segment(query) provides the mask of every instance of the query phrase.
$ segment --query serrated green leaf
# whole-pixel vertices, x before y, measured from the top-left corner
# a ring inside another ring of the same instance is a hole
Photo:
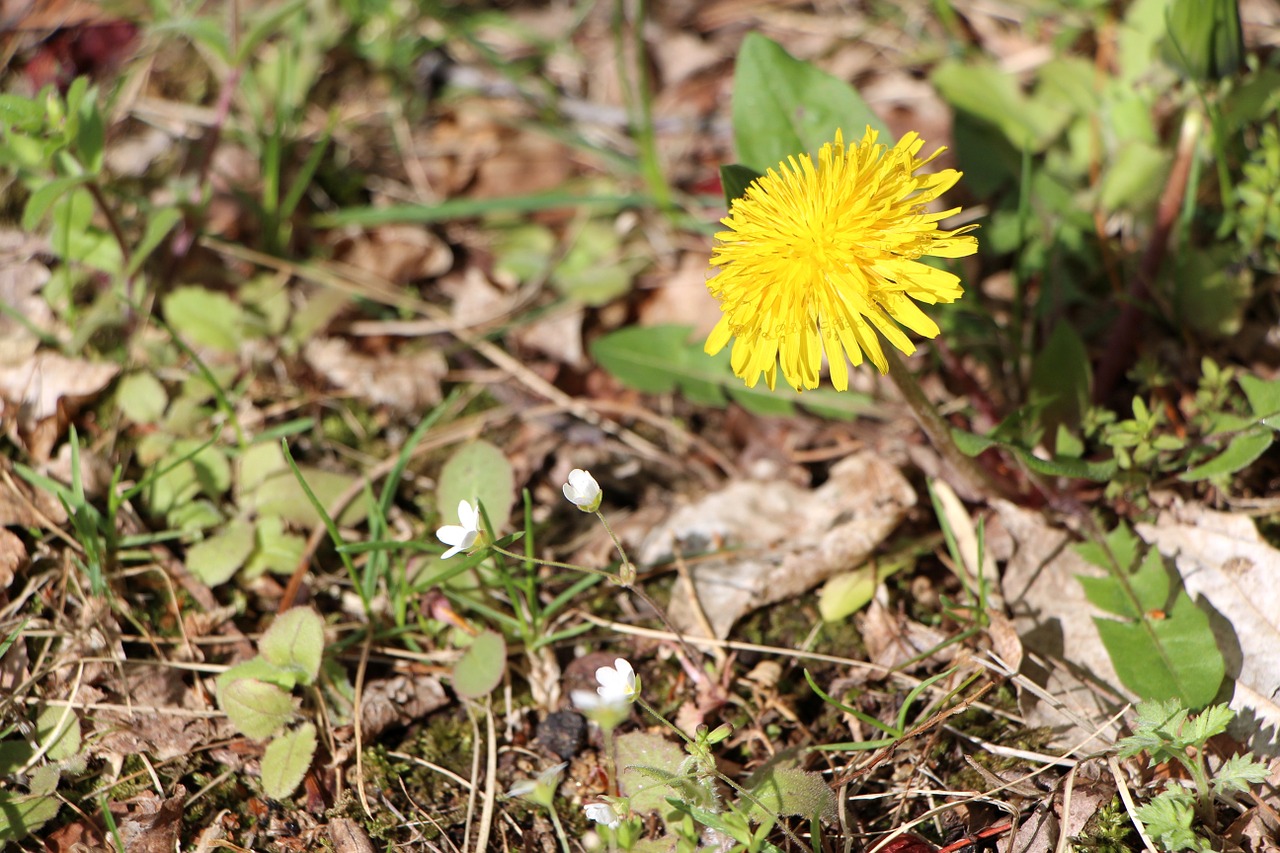
[[[460,501],[474,502],[478,500],[483,506],[496,533],[506,525],[512,504],[516,496],[513,470],[505,454],[492,443],[480,440],[462,446],[447,460],[440,473],[437,490],[437,507],[446,524],[458,524],[457,510]]]
[[[240,678],[229,682],[219,691],[218,702],[234,726],[248,737],[258,739],[270,737],[283,728],[293,717],[293,698],[278,686],[251,678]]]
[[[681,796],[684,792],[678,782],[686,755],[680,747],[660,735],[650,732],[629,732],[615,738],[615,746],[619,788],[622,795],[628,797],[632,808],[639,813],[657,811],[664,814],[670,811],[666,801],[668,796]],[[664,783],[654,784],[661,779]]]
[[[506,670],[506,643],[501,634],[491,631],[485,631],[476,636],[461,658],[456,663],[453,669],[453,685],[456,692],[465,698],[476,699],[488,694],[501,682]]]
[[[1268,767],[1263,763],[1254,759],[1251,754],[1229,756],[1218,769],[1212,780],[1215,791],[1219,793],[1243,793],[1252,786],[1266,782],[1270,775]]]
[[[828,783],[818,774],[805,771],[797,767],[770,767],[761,773],[753,774],[747,787],[753,796],[749,814],[752,820],[759,822],[766,820],[770,815],[793,816],[832,822],[836,816],[836,805],[834,796]]]
[[[312,608],[299,606],[289,609],[275,619],[259,641],[259,651],[263,658],[273,665],[297,670],[303,675],[302,684],[312,684],[318,675],[324,647],[324,624],[322,619]]]
[[[867,125],[880,132],[882,142],[893,143],[887,128],[851,86],[811,64],[794,58],[776,43],[758,33],[751,33],[744,39],[736,61],[732,107],[735,142],[741,163],[760,172],[776,167],[789,156],[809,153],[815,156],[822,145],[833,140],[837,129],[844,130],[846,144],[859,142]]]
[[[1179,589],[1170,608],[1158,619],[1154,614],[1135,621],[1119,621],[1095,616],[1094,621],[1104,645],[1122,683],[1142,698],[1160,699],[1177,698],[1185,707],[1198,708],[1211,702],[1221,685],[1225,672],[1225,662],[1216,644],[1207,614],[1199,609],[1184,590]]]
[[[261,763],[261,778],[264,792],[273,799],[281,800],[291,795],[302,781],[314,757],[317,747],[317,729],[311,722],[304,722],[296,728],[286,732],[274,739],[265,749]]]
[[[187,552],[187,566],[193,575],[209,586],[217,586],[230,580],[245,562],[253,550],[255,542],[254,524],[246,520],[236,519],[227,523],[223,529],[190,547]]]
[[[1209,460],[1186,471],[1178,478],[1185,482],[1193,482],[1232,474],[1247,467],[1259,458],[1273,443],[1274,433],[1264,428],[1238,435],[1231,441],[1223,452]]]

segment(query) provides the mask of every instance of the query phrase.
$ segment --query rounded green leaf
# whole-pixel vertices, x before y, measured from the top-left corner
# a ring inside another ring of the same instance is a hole
[[[46,747],[46,756],[52,760],[61,761],[71,758],[81,750],[81,727],[75,711],[64,707],[49,706],[45,708],[38,717],[36,723],[37,737],[42,746]]]
[[[168,403],[168,396],[163,386],[156,377],[148,373],[139,373],[129,375],[122,379],[117,390],[116,399],[118,407],[127,418],[137,424],[151,424],[159,422]]]
[[[263,791],[273,799],[281,800],[292,794],[306,774],[317,748],[317,733],[314,724],[306,722],[275,739],[266,747],[261,763]]]
[[[488,694],[501,682],[506,666],[506,647],[504,638],[496,632],[486,631],[477,636],[453,668],[453,683],[455,691],[464,698],[475,699]]]
[[[223,529],[188,549],[187,556],[187,565],[192,574],[208,585],[215,586],[230,580],[252,553],[256,541],[253,523],[240,519],[229,521]]]
[[[311,684],[318,675],[324,644],[323,619],[309,607],[294,607],[279,615],[261,638],[259,645],[260,654],[268,662],[274,665],[295,670],[303,674],[302,683]]]
[[[270,737],[286,725],[293,715],[293,701],[290,695],[277,686],[251,678],[233,680],[219,691],[218,702],[233,724],[247,736],[256,739]]]
[[[502,527],[507,520],[515,494],[514,476],[509,461],[500,449],[487,441],[477,441],[459,448],[444,465],[440,475],[437,496],[439,510],[445,523],[458,524],[457,508],[460,501],[481,502],[495,529]]]
[[[195,286],[175,288],[163,301],[164,316],[177,334],[187,343],[233,353],[239,349],[245,332],[243,309],[226,295]]]

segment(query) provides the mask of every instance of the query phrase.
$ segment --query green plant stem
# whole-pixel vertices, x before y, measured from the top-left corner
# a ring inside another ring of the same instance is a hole
[[[666,211],[673,207],[671,192],[662,169],[656,141],[644,37],[645,3],[641,0],[636,1],[630,25],[631,44],[628,52],[624,32],[626,25],[626,0],[619,0],[615,15],[615,43],[618,49],[618,62],[621,87],[627,98],[631,122],[639,150],[640,167],[651,195],[660,209]],[[628,56],[632,58],[635,86],[628,85]]]
[[[1011,499],[1015,497],[1012,489],[1005,484],[998,481],[973,458],[960,451],[951,436],[950,427],[927,398],[918,382],[893,347],[886,346],[884,350],[888,364],[888,374],[911,409],[917,421],[928,438],[947,464],[964,480],[969,492]]]
[[[551,804],[548,809],[556,834],[561,846],[563,853],[570,853],[570,848],[566,834],[556,809]]]

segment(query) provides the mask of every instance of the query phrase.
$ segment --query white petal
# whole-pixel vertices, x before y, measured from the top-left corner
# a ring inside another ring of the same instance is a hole
[[[459,520],[462,526],[471,530],[478,530],[479,510],[466,500],[462,500],[459,504],[458,511]]]

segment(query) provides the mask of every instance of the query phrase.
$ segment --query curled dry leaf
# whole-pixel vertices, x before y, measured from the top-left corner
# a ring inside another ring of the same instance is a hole
[[[12,582],[16,571],[26,562],[28,555],[26,547],[22,540],[4,527],[0,527],[0,591],[7,589]]]
[[[426,674],[399,674],[366,684],[362,693],[361,710],[362,738],[366,743],[372,738],[393,725],[407,725],[448,704],[450,700],[439,680],[434,676]]]
[[[737,618],[757,608],[801,594],[839,572],[846,571],[864,562],[916,502],[916,495],[902,473],[873,453],[860,453],[836,463],[827,482],[813,491],[785,482],[737,481],[677,511],[653,530],[639,549],[640,560],[649,565],[670,560],[677,549],[685,556],[720,551],[690,567],[696,596],[675,595],[669,617],[680,630],[705,634],[695,602],[699,602],[714,636],[724,638]]]

